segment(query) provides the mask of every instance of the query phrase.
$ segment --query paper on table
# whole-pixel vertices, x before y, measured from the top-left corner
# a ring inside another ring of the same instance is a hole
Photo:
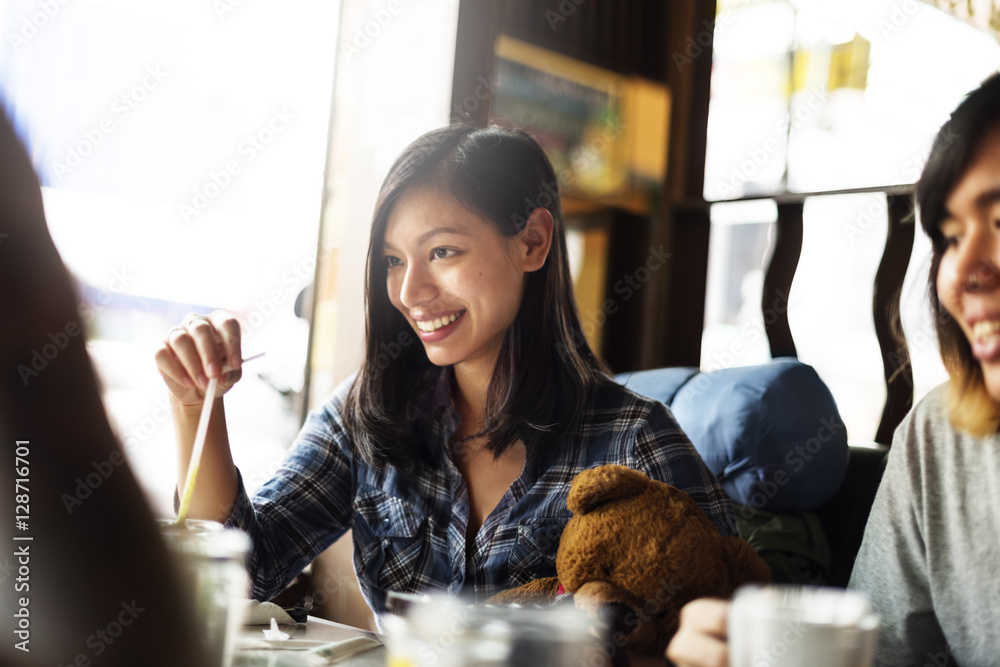
[[[262,631],[266,639],[270,641],[285,641],[289,639],[290,635],[282,631],[278,628],[278,624],[275,618],[270,618],[270,628]]]
[[[307,661],[314,665],[328,665],[333,664],[367,651],[381,646],[383,642],[372,636],[360,636],[329,644],[325,646],[311,650],[306,656]]]
[[[278,605],[271,602],[262,602],[255,600],[247,600],[243,618],[243,625],[269,625],[271,620],[274,619],[280,624],[295,624],[296,622],[283,608]]]
[[[252,651],[258,650],[269,651],[281,650],[302,651],[302,658],[312,665],[330,665],[375,648],[382,646],[382,642],[374,636],[365,635],[332,642],[301,639],[273,640],[240,638],[237,643],[237,650]]]

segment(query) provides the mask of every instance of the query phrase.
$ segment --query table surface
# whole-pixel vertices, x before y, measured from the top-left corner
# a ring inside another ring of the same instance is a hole
[[[329,643],[359,636],[379,637],[374,633],[331,621],[310,616],[305,624],[279,626],[282,631],[290,635],[290,640],[305,640]],[[282,649],[237,649],[232,667],[292,667],[315,664],[306,662],[303,656],[303,651]],[[334,664],[352,667],[385,667],[387,660],[387,652],[384,645]],[[262,631],[267,626],[245,626],[241,631],[239,637],[243,639],[263,639]]]

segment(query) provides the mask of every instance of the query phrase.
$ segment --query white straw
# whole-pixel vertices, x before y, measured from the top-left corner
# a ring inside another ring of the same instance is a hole
[[[218,382],[218,378],[210,378],[205,394],[203,405],[198,424],[193,448],[187,474],[187,478],[176,521],[177,524],[184,524],[191,502],[207,431]]]
[[[175,523],[183,525],[190,507],[205,441],[207,436],[207,430],[218,383],[218,378],[210,378],[205,394],[203,405],[199,420],[183,493]],[[244,359],[243,364],[266,354],[263,352]],[[231,371],[230,366],[223,367],[223,373]]]

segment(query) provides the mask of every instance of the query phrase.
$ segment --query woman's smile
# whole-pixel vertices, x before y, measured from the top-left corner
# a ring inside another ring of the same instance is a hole
[[[431,319],[415,319],[418,335],[420,339],[426,342],[435,342],[441,340],[446,337],[459,326],[459,321],[465,314],[467,310],[462,310],[457,313],[454,313]]]
[[[980,320],[971,325],[970,342],[973,355],[978,361],[1000,361],[1000,320],[993,319],[991,320]]]

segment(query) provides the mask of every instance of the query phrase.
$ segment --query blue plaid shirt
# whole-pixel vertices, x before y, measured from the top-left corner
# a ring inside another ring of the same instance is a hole
[[[580,471],[610,462],[629,466],[688,492],[724,535],[736,535],[731,503],[665,405],[613,384],[593,390],[577,427],[561,441],[560,448],[534,464],[528,464],[481,526],[472,545],[467,548],[466,531],[470,507],[465,481],[453,462],[450,440],[460,421],[451,404],[449,370],[441,370],[424,397],[419,412],[430,417],[414,423],[438,454],[433,465],[405,471],[390,466],[378,471],[358,459],[340,413],[350,381],[343,383],[326,404],[309,416],[281,469],[249,499],[240,478],[238,499],[226,526],[236,526],[249,533],[253,544],[249,560],[253,597],[265,601],[277,595],[301,570],[348,529],[353,529],[354,564],[362,593],[377,616],[384,611],[387,592],[472,592],[476,601],[540,577],[555,576],[555,557],[562,531],[571,515],[565,504],[571,482]]]

